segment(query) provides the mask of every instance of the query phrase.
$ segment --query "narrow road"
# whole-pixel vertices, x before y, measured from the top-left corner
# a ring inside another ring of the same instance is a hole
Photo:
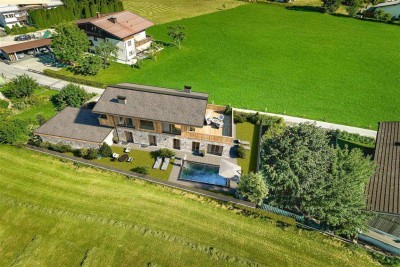
[[[12,65],[8,65],[0,61],[0,74],[3,74],[6,78],[10,79],[15,77],[19,75],[25,74],[35,79],[40,85],[48,87],[56,90],[60,90],[66,85],[70,83],[70,82],[65,81],[50,77],[40,74],[35,73],[19,68],[15,67]],[[104,89],[78,84],[83,88],[89,93],[102,94],[104,91]]]

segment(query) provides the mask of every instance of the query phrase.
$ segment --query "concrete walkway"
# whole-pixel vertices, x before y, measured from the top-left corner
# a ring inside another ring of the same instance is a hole
[[[258,113],[264,115],[280,117],[284,119],[286,123],[292,123],[296,124],[303,123],[314,123],[319,127],[326,129],[338,130],[345,131],[350,133],[359,134],[363,136],[371,137],[376,138],[377,131],[371,130],[355,127],[337,124],[302,118],[289,116],[278,114],[264,112],[260,112]],[[233,108],[235,112],[236,111],[246,113],[256,113],[257,111],[243,109]]]
[[[0,62],[0,75],[3,74],[7,79],[11,79],[17,76],[17,75],[21,75],[25,74],[31,77],[37,81],[41,86],[49,87],[49,88],[57,90],[61,90],[64,86],[70,83],[70,82],[65,81],[57,79],[40,74],[35,73],[10,65]],[[89,93],[102,94],[104,91],[104,89],[83,85],[79,85],[83,88]]]

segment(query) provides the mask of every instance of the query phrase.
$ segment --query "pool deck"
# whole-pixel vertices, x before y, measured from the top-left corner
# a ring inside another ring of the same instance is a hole
[[[229,158],[213,155],[207,154],[203,157],[198,155],[195,155],[191,152],[187,151],[183,151],[171,149],[176,153],[176,159],[173,165],[171,173],[168,181],[178,184],[191,187],[196,188],[217,192],[235,194],[237,186],[237,182],[229,179],[229,187],[218,186],[214,185],[200,183],[196,182],[179,180],[180,169],[181,167],[181,162],[186,156],[186,160],[189,161],[197,162],[206,164],[217,165],[219,166],[222,159],[227,160],[237,165],[237,158]],[[123,147],[129,147],[133,149],[141,150],[150,152],[158,150],[161,148],[156,146],[140,147],[140,144],[130,143],[124,143],[120,144],[114,144],[114,146]]]

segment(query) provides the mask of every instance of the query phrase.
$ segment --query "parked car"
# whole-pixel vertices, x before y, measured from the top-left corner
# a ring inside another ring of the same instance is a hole
[[[22,35],[15,37],[14,40],[17,41],[22,41],[31,40],[31,37],[28,35]]]
[[[21,59],[25,57],[25,54],[23,53],[18,53],[17,56],[18,59]]]
[[[30,55],[34,55],[35,53],[35,51],[34,50],[30,50],[25,54]]]

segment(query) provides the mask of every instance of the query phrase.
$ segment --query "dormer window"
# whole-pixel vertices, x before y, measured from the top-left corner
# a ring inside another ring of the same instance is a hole
[[[118,103],[122,104],[126,104],[126,97],[124,96],[117,96]]]

